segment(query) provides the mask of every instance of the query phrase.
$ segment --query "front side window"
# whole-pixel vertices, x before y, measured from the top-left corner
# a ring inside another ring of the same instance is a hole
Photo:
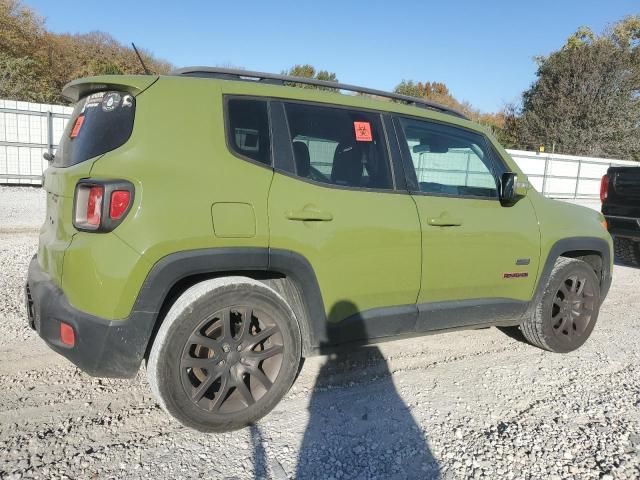
[[[492,158],[483,136],[461,128],[401,117],[400,122],[415,171],[421,192],[457,196],[468,196],[498,198],[497,185],[492,166]]]
[[[322,183],[355,188],[392,189],[392,182],[383,131],[379,115],[371,113],[335,108],[292,103],[285,105],[296,167],[296,174],[301,177]]]
[[[262,100],[246,99],[229,99],[228,104],[228,127],[227,132],[229,145],[235,153],[266,165],[271,165],[271,153],[269,127],[267,102]]]

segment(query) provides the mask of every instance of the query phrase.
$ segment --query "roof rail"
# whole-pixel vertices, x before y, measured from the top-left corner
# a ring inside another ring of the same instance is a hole
[[[425,99],[373,89],[335,82],[280,74],[275,74],[237,69],[231,69],[214,67],[192,66],[174,70],[170,75],[178,75],[233,80],[254,81],[282,85],[286,82],[310,85],[354,92],[387,98],[404,102],[418,107],[425,108],[467,119],[468,117],[456,110]]]

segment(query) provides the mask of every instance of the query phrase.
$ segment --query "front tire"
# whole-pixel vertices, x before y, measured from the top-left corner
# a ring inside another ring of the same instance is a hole
[[[301,355],[300,331],[293,311],[281,296],[263,283],[246,277],[226,277],[201,282],[186,290],[176,301],[167,314],[155,338],[147,364],[149,383],[162,408],[184,425],[201,431],[218,432],[238,429],[253,423],[271,411],[291,387],[297,373]]]
[[[534,345],[547,350],[560,353],[566,353],[574,350],[583,345],[591,334],[596,323],[600,305],[600,287],[598,279],[590,265],[583,261],[570,258],[561,257],[557,259],[542,297],[533,314],[524,321],[520,327],[525,338]]]

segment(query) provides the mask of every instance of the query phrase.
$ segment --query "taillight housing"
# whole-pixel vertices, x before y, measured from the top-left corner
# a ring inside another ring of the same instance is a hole
[[[608,174],[606,174],[602,177],[600,187],[600,198],[601,202],[604,202],[608,197],[609,182],[609,178]]]
[[[101,180],[83,179],[76,185],[74,201],[73,225],[77,230],[88,232],[109,232],[118,226],[125,218],[132,206],[134,194],[134,188],[131,183],[123,180]]]

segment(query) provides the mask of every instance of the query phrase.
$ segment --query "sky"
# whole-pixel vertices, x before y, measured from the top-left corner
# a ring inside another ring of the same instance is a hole
[[[23,0],[45,18],[47,29],[59,33],[84,33],[97,30],[107,32],[124,44],[135,44],[178,67],[191,65],[236,66],[251,70],[279,73],[295,64],[307,63],[336,73],[341,82],[391,91],[401,80],[444,82],[456,98],[486,112],[498,111],[507,103],[516,102],[535,79],[536,65],[533,57],[556,51],[579,26],[586,25],[598,32],[627,15],[640,13],[640,0],[616,0],[456,1],[452,0],[428,1],[327,0],[305,1],[211,1],[85,0]]]

